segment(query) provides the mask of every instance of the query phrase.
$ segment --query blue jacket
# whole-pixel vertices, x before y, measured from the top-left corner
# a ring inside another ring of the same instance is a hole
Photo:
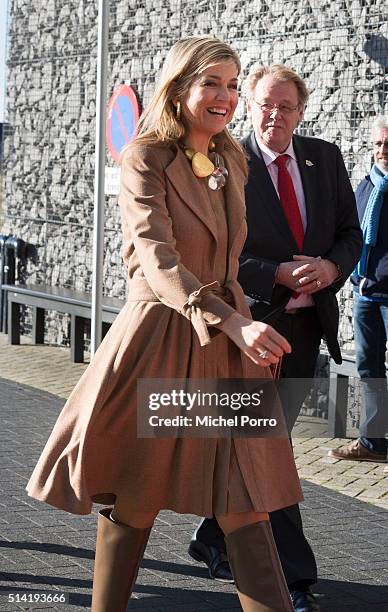
[[[377,241],[375,246],[371,248],[367,263],[367,272],[365,280],[361,278],[357,275],[352,275],[351,280],[354,286],[354,290],[364,296],[379,299],[388,299],[388,193],[386,193],[381,211]],[[357,189],[355,194],[359,218],[361,223],[363,218],[368,200],[373,189],[373,185],[369,175],[362,180]]]

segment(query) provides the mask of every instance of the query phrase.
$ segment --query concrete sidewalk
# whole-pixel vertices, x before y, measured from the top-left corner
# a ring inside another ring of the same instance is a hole
[[[64,400],[85,368],[85,364],[70,364],[68,350],[45,346],[32,346],[27,343],[17,347],[7,346],[5,336],[0,336],[0,409],[1,419],[0,442],[1,467],[0,478],[0,610],[84,610],[90,608],[96,515],[81,517],[61,512],[27,497],[24,488]],[[306,531],[317,557],[320,581],[314,590],[323,596],[320,600],[322,612],[388,612],[388,477],[383,478],[383,465],[334,461],[326,456],[328,448],[337,445],[343,441],[299,438],[295,442],[295,450],[306,497],[302,510]],[[187,612],[241,610],[233,587],[208,580],[206,567],[194,563],[186,553],[189,540],[197,520],[194,516],[163,512],[157,519],[138,578],[135,598],[131,600],[128,610]],[[66,599],[66,603],[45,603],[41,595],[47,592]]]

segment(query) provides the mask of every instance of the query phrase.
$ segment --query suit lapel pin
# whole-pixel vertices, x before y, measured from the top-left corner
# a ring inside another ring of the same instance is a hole
[[[314,165],[313,162],[309,161],[311,160],[306,159],[305,162],[306,165],[310,167]]]

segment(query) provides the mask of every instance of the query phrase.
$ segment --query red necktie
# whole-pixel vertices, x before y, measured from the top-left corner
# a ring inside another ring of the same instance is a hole
[[[302,251],[304,239],[304,232],[302,220],[292,179],[288,171],[286,166],[289,155],[279,155],[274,161],[278,168],[278,186],[279,198],[290,229],[300,252]]]

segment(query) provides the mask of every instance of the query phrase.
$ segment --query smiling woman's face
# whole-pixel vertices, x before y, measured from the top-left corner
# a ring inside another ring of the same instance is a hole
[[[208,140],[216,134],[221,132],[232,119],[238,100],[238,70],[235,62],[231,61],[213,65],[205,69],[191,84],[186,95],[182,100],[182,116],[188,129],[190,138],[196,140]]]

